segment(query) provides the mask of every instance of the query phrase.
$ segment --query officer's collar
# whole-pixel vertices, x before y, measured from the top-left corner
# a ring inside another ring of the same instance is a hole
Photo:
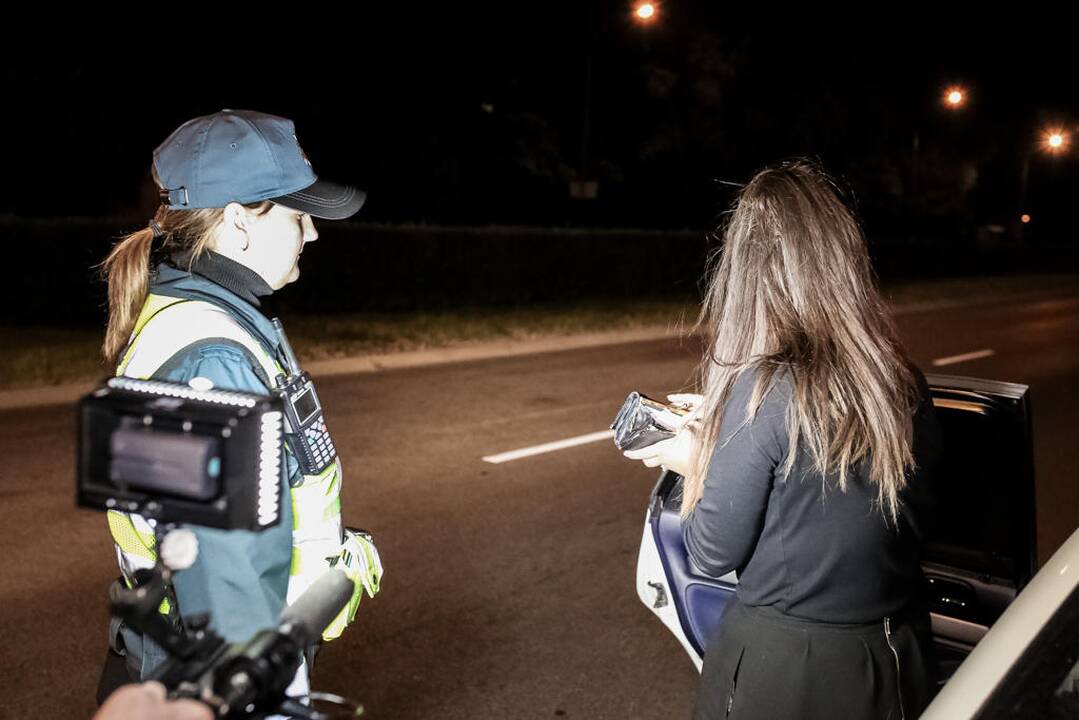
[[[260,306],[259,297],[271,295],[273,290],[258,273],[244,265],[211,250],[206,250],[191,264],[191,253],[187,251],[173,255],[170,263],[179,269],[186,270],[203,277],[225,288],[256,307]]]

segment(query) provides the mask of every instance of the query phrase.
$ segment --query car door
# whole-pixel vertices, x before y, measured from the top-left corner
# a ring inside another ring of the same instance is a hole
[[[950,675],[1035,572],[1034,482],[1028,388],[1022,385],[953,376],[929,375],[928,380],[941,426],[943,446],[941,462],[934,486],[937,506],[935,523],[928,528],[922,563],[929,590],[930,611],[942,682]],[[699,669],[705,642],[720,621],[738,583],[735,573],[716,580],[701,573],[691,566],[682,541],[679,519],[681,476],[665,471],[655,486],[648,509],[638,564],[637,595],[676,636]]]
[[[1033,466],[1029,390],[1025,385],[932,374],[928,378],[942,431],[944,450],[934,488],[938,505],[935,525],[930,528],[923,553],[923,567],[929,587],[930,612],[942,679],[947,679],[1034,574],[1036,563]]]

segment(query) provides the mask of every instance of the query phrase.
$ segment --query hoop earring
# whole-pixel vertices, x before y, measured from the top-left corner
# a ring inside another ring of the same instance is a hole
[[[245,241],[241,249],[241,251],[247,251],[249,247],[250,243],[250,238],[245,236]]]

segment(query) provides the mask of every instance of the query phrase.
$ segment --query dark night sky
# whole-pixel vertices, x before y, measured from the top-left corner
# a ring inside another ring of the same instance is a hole
[[[1074,125],[1079,115],[1073,44],[1062,30],[1001,16],[978,21],[905,8],[903,17],[848,15],[808,20],[735,17],[719,2],[663,2],[659,23],[645,31],[629,21],[629,3],[611,2],[449,8],[433,11],[417,4],[412,12],[353,11],[348,18],[311,21],[285,16],[251,25],[222,18],[212,28],[132,31],[122,35],[41,39],[4,57],[6,163],[0,212],[31,216],[134,214],[149,212],[140,194],[153,149],[180,121],[225,107],[257,109],[290,117],[319,174],[364,186],[371,195],[364,219],[395,222],[700,226],[708,223],[730,196],[717,179],[741,181],[762,165],[793,155],[812,155],[850,182],[871,222],[881,227],[909,208],[895,199],[914,195],[908,186],[914,133],[919,135],[923,194],[951,197],[948,189],[970,168],[962,207],[916,210],[924,215],[959,213],[976,222],[1004,222],[1015,203],[1022,149],[1048,119]],[[1030,194],[1059,209],[1079,188],[1074,157],[1034,158]],[[580,164],[586,60],[592,56],[589,176],[600,180],[600,200],[582,205],[566,199],[566,185]],[[941,110],[940,93],[952,81],[969,86],[972,100],[959,116]]]

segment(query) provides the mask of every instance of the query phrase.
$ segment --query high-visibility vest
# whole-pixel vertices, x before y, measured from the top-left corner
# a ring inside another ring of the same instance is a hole
[[[148,380],[178,352],[195,343],[222,340],[237,343],[257,361],[271,386],[277,375],[287,372],[265,347],[226,310],[210,302],[151,294],[147,298],[137,320],[129,343],[116,370],[116,375]],[[341,555],[343,539],[340,506],[341,468],[339,459],[335,458],[333,463],[318,475],[305,475],[290,491],[293,511],[292,554],[286,600],[290,604],[319,578]],[[119,565],[126,581],[132,585],[135,570],[154,566],[157,558],[154,531],[145,519],[137,514],[108,511],[108,524],[116,546]],[[325,639],[337,637],[347,622],[340,617],[326,630]],[[162,612],[169,612],[168,599],[162,604]]]

